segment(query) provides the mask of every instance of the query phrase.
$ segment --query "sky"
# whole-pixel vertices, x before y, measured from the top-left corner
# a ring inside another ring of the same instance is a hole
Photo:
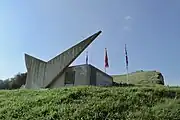
[[[106,72],[109,74],[123,74],[126,72],[125,65],[124,45],[127,44],[128,55],[129,59],[129,72],[133,72],[139,70],[156,70],[161,72],[165,79],[165,83],[169,85],[180,85],[180,57],[178,53],[180,49],[180,2],[179,0],[100,0],[15,0],[0,0],[0,79],[6,79],[12,77],[18,73],[26,72],[24,57],[24,53],[26,53],[41,59],[47,61],[62,52],[68,48],[100,30],[102,30],[102,34],[73,62],[73,65],[85,63],[85,57],[86,51],[88,51],[89,59],[89,63],[97,67],[102,70],[104,70],[104,54],[105,48],[107,48],[109,63],[109,67]]]

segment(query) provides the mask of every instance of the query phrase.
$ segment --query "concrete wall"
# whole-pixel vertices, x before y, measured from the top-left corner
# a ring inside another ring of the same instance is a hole
[[[90,74],[90,85],[95,85],[96,87],[96,73],[97,69],[91,65],[89,65],[90,72],[89,76]]]
[[[90,83],[89,74],[88,76],[89,72],[89,66],[87,65],[80,65],[78,66],[73,66],[68,68],[62,75],[63,76],[61,76],[50,85],[50,88],[56,88],[66,86],[70,86],[85,85],[89,85]],[[65,86],[65,73],[70,71],[75,71],[75,79],[74,84],[66,84]]]
[[[96,85],[99,86],[111,86],[113,83],[113,79],[110,77],[109,77],[100,71],[96,71]]]
[[[111,86],[113,83],[113,78],[107,74],[95,67],[91,65],[89,65],[90,69],[91,69],[90,72],[91,76],[90,77],[90,83],[91,85],[102,86]]]
[[[43,61],[33,57],[26,54],[25,53],[25,58],[27,70],[27,74],[26,83],[26,88],[39,88],[43,87],[45,75],[46,67],[46,62]]]
[[[91,72],[91,85],[102,86],[111,86],[113,83],[113,78],[107,74],[95,67],[91,65],[90,64]]]
[[[65,74],[63,74],[58,78],[56,78],[58,79],[54,81],[49,87],[50,88],[56,88],[63,87],[64,86],[65,78]]]
[[[73,59],[77,59],[76,58],[80,51],[81,53],[82,49],[81,49],[77,46],[75,47],[74,47],[57,56],[48,62],[47,67],[47,73],[49,73],[45,75],[47,75],[46,78],[45,86],[46,86],[52,82],[52,81],[57,79],[59,76],[63,74],[64,73],[62,73],[65,68],[66,70],[66,66],[67,67],[72,63]]]
[[[89,85],[89,79],[88,72],[89,68],[88,65],[80,65],[76,66],[73,66],[68,68],[67,71],[75,71],[75,79],[74,83],[75,87],[77,85]]]
[[[112,85],[112,77],[111,77],[103,72],[96,68],[91,65],[85,65],[87,64],[83,65],[73,66],[66,69],[61,76],[57,77],[50,85],[49,88],[56,88],[65,86],[80,85],[94,85],[101,86]],[[44,88],[45,76],[48,75],[46,69],[46,62],[44,62],[35,58],[31,57],[26,61],[27,65],[28,73],[27,75],[26,88]],[[65,85],[65,73],[69,71],[75,71],[75,79],[74,84],[70,85],[72,84]],[[56,71],[58,69],[52,69],[51,73],[52,72]],[[37,79],[38,77],[38,81]],[[29,67],[30,66],[32,67]]]

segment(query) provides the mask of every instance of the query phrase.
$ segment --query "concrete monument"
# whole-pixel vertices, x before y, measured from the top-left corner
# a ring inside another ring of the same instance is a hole
[[[47,62],[36,58],[27,54],[25,54],[25,60],[27,71],[27,76],[26,81],[25,88],[53,88],[52,84],[58,84],[58,82],[62,82],[60,80],[62,76],[70,64],[86,49],[101,32],[102,31],[100,31],[96,33],[84,40],[72,47],[48,61]]]

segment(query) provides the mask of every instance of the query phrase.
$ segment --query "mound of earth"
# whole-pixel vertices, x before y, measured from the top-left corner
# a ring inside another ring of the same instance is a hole
[[[128,76],[128,82],[131,84],[156,84],[164,85],[164,79],[163,75],[159,72],[155,71],[138,71],[136,72],[130,73]],[[123,75],[112,75],[114,82],[119,83],[127,83],[127,75],[125,74]]]

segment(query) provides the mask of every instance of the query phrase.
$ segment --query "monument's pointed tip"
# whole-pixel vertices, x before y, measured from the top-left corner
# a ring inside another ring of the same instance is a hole
[[[30,57],[32,57],[26,53],[24,53],[25,58]]]
[[[26,53],[24,55],[26,60],[27,59],[34,58],[34,57]]]
[[[87,44],[89,44],[93,41],[100,35],[102,31],[99,31],[95,33],[86,39],[84,41],[90,42]]]
[[[97,32],[98,35],[103,32],[101,30]]]
[[[100,33],[102,33],[101,29],[99,32]]]

